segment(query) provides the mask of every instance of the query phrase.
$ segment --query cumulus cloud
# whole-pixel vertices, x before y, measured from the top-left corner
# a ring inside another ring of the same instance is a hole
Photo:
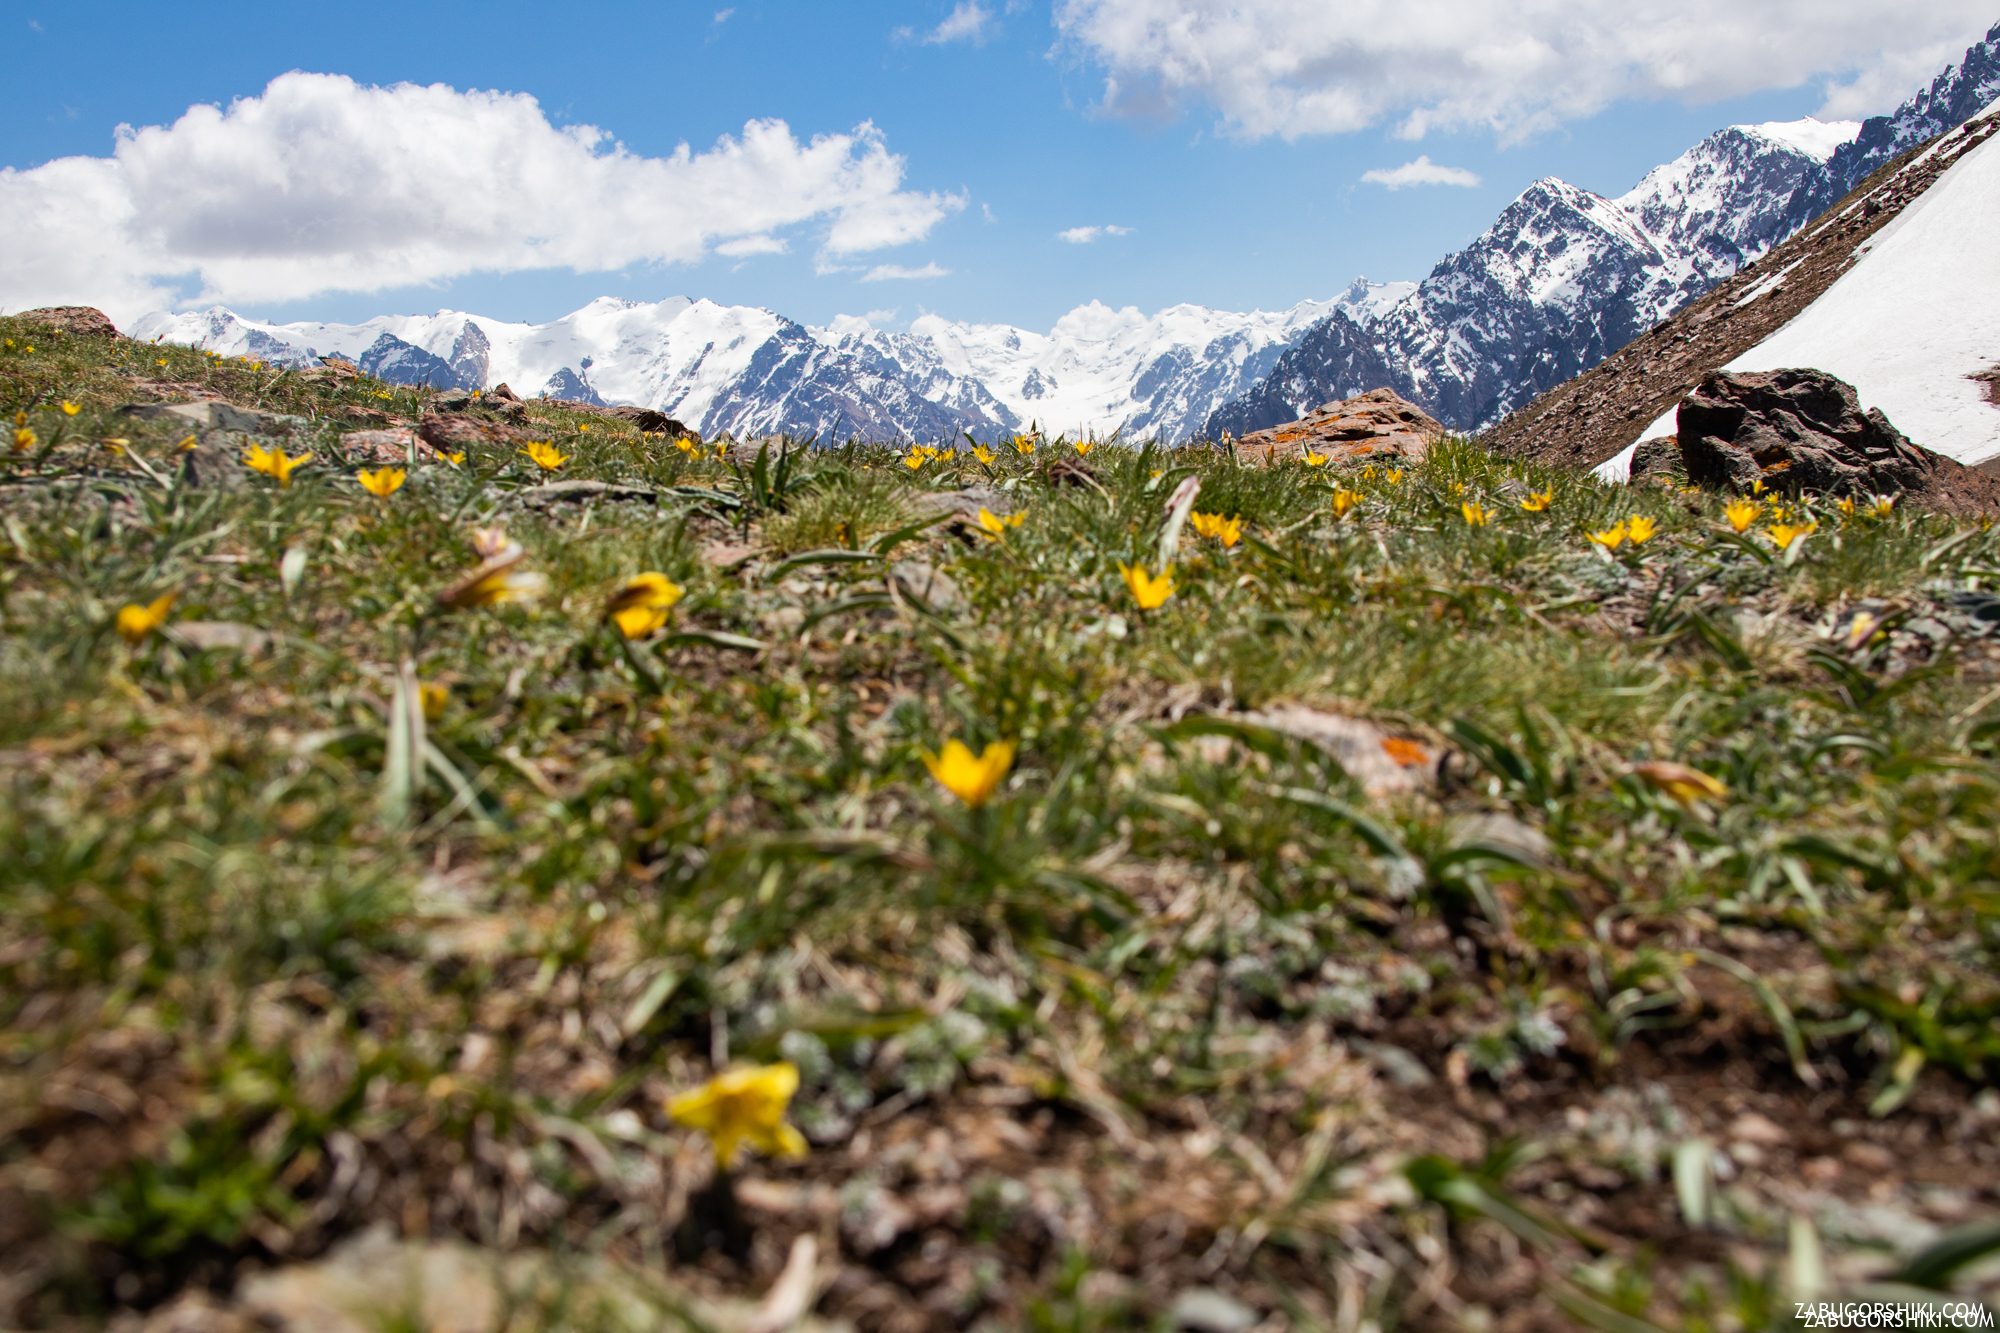
[[[564,268],[591,273],[645,263],[688,263],[729,245],[731,254],[770,253],[780,229],[810,224],[822,229],[822,256],[852,256],[920,239],[966,202],[964,196],[904,189],[905,164],[872,124],[802,142],[782,120],[755,120],[698,152],[685,144],[657,158],[634,153],[594,126],[555,126],[532,96],[418,85],[366,86],[342,76],[292,72],[225,108],[195,105],[172,125],[119,129],[110,157],[69,157],[24,170],[0,169],[0,215],[8,218],[9,243],[0,254],[0,307],[86,301],[128,316],[187,298],[248,304],[437,282],[472,273]]]
[[[891,35],[898,41],[917,41],[927,45],[941,45],[961,41],[970,41],[976,44],[983,43],[988,35],[994,15],[990,9],[974,0],[961,0],[938,25],[920,34],[916,29],[906,26],[895,29]]]
[[[911,280],[930,280],[942,278],[949,275],[951,271],[931,260],[920,267],[914,267],[892,264],[876,265],[863,275],[860,281],[869,282]]]
[[[1057,232],[1058,239],[1071,244],[1088,244],[1106,236],[1122,236],[1131,234],[1134,228],[1113,224],[1076,226]]]
[[[1361,178],[1363,182],[1382,185],[1393,191],[1415,186],[1446,186],[1466,188],[1478,187],[1482,179],[1470,170],[1433,163],[1427,154],[1420,156],[1395,168],[1376,168],[1364,172]]]
[[[1827,80],[1864,90],[1871,107],[1841,101],[1834,110],[1883,109],[1875,74],[1933,67],[1977,39],[1991,20],[1991,0],[1764,0],[1425,0],[1351,0],[1334,6],[1321,0],[1056,0],[1055,19],[1063,38],[1104,67],[1104,106],[1113,111],[1202,103],[1214,107],[1229,131],[1250,138],[1348,132],[1387,122],[1412,139],[1432,130],[1484,126],[1510,141],[1595,112],[1618,100],[1664,98],[1698,102]]]

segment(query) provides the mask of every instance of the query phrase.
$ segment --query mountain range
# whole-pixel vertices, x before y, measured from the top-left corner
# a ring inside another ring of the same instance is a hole
[[[605,297],[548,324],[519,324],[461,312],[381,317],[356,324],[257,322],[225,309],[145,316],[129,332],[289,366],[339,353],[387,381],[466,389],[508,382],[518,393],[655,407],[709,435],[938,440],[1026,428],[1179,440],[1277,425],[1325,401],[1388,385],[1458,431],[1477,431],[1598,362],[1795,233],[1882,164],[1974,115],[2000,94],[2000,25],[1893,113],[1861,123],[1808,120],[1723,128],[1613,200],[1551,177],[1531,184],[1481,236],[1415,283],[1358,280],[1332,300],[1306,300],[1284,311],[1229,312],[1182,304],[1151,314],[1092,303],[1070,310],[1048,332],[922,316],[900,333],[847,317],[816,329],[767,310],[679,298],[644,304]]]

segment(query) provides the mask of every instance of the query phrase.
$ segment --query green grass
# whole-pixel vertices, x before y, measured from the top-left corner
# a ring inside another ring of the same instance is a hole
[[[1809,1228],[1838,1291],[1889,1273],[1919,1242],[2000,1203],[1991,1104],[2000,1062],[2000,643],[1955,595],[1993,590],[2000,536],[1913,513],[1845,515],[1811,496],[1784,500],[1820,527],[1788,552],[1723,522],[1720,498],[1525,470],[1453,441],[1402,474],[1255,464],[1216,450],[1096,447],[1081,485],[1046,470],[1067,444],[926,461],[864,444],[785,458],[681,450],[605,419],[534,403],[533,428],[571,456],[557,476],[651,489],[651,499],[547,498],[542,470],[510,446],[418,463],[386,501],[362,492],[339,432],[422,411],[425,394],[0,322],[0,407],[34,437],[0,464],[0,1223],[0,1322],[90,1323],[267,1265],[311,1258],[368,1228],[610,1258],[710,1296],[762,1294],[797,1234],[818,1235],[832,1280],[819,1309],[867,1326],[1163,1327],[1179,1294],[1213,1288],[1291,1327],[1785,1328]],[[808,1159],[744,1165],[732,1231],[703,1212],[710,1162],[663,1104],[729,1061],[795,1060]],[[288,447],[316,456],[289,484],[188,485],[172,429],[117,414],[126,401],[202,393],[307,419]],[[1243,715],[1285,704],[1369,720],[1440,761],[1437,780],[1377,795],[1319,747]],[[534,604],[442,610],[480,526],[503,526],[550,586]],[[1117,564],[1157,564],[1168,495],[1192,475],[1200,508],[1247,520],[1234,550],[1183,531],[1168,603],[1140,612]],[[930,780],[922,759],[948,739],[1019,743],[1002,792],[967,810]],[[661,635],[628,643],[604,619],[608,596],[643,569],[686,589]],[[449,693],[417,753],[391,724],[404,664]],[[965,488],[1024,522],[997,540],[942,519],[937,495]],[[1682,807],[1633,770],[1664,759],[1713,775],[1728,795]],[[175,593],[168,625],[130,645],[113,629],[118,608]],[[1634,514],[1659,522],[1647,543],[1606,555],[1583,536]],[[889,566],[944,577],[923,605],[889,586]],[[250,651],[211,643],[217,623],[269,636]],[[1366,498],[1336,519],[1336,485]]]

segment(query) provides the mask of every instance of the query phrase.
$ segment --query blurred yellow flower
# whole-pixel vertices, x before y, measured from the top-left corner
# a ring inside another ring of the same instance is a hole
[[[1553,494],[1552,489],[1546,489],[1542,491],[1530,493],[1527,497],[1520,501],[1520,507],[1527,512],[1538,513],[1548,510],[1552,502]]]
[[[65,400],[59,404],[61,412],[66,416],[71,417],[78,415],[81,409],[78,404]]]
[[[1398,484],[1402,479],[1404,474],[1402,468],[1398,467],[1387,471],[1384,475],[1384,480],[1390,484]]]
[[[1461,504],[1461,512],[1464,520],[1469,526],[1480,527],[1488,525],[1493,514],[1481,504],[1474,501],[1466,501]]]
[[[1005,516],[996,515],[982,505],[978,512],[978,523],[981,530],[990,536],[997,537],[1003,536],[1009,528],[1017,528],[1025,521],[1026,510],[1014,512]]]
[[[525,550],[498,528],[475,530],[472,540],[475,552],[481,557],[481,563],[439,592],[437,600],[441,605],[452,608],[488,607],[509,602],[526,602],[540,596],[548,588],[545,576],[517,568],[525,557]]]
[[[194,451],[198,446],[198,441],[195,434],[191,433],[178,441],[174,450],[179,453],[186,453]]]
[[[926,460],[924,454],[917,450],[913,450],[902,458],[902,466],[914,471],[921,468]]]
[[[1362,502],[1364,496],[1359,492],[1338,486],[1333,492],[1331,501],[1335,519],[1344,519],[1347,514]]]
[[[655,632],[665,625],[672,607],[683,597],[683,589],[659,571],[646,571],[631,578],[611,599],[606,612],[626,639],[637,639]]]
[[[729,1071],[717,1075],[699,1088],[673,1097],[666,1106],[674,1122],[708,1136],[719,1170],[732,1168],[741,1147],[746,1144],[766,1156],[802,1158],[808,1151],[803,1135],[785,1120],[786,1110],[799,1085],[799,1070],[791,1061]]]
[[[288,487],[291,475],[296,469],[312,461],[313,455],[309,453],[293,456],[287,454],[282,448],[270,450],[254,444],[249,446],[243,457],[244,464],[251,470],[272,477],[281,488]]]
[[[1074,446],[1075,450],[1079,456],[1087,456],[1095,446],[1093,442],[1078,440]]]
[[[1761,506],[1755,501],[1739,497],[1731,500],[1724,510],[1724,515],[1733,530],[1739,534],[1745,532],[1755,521],[1761,512]]]
[[[1870,513],[1877,518],[1887,518],[1892,512],[1896,502],[1895,498],[1890,496],[1876,496],[1870,508]]]
[[[1724,783],[1710,775],[1686,765],[1669,761],[1653,761],[1633,766],[1633,773],[1648,785],[1684,806],[1690,806],[1701,800],[1719,800],[1727,796],[1729,790]]]
[[[23,426],[16,426],[12,433],[12,440],[13,450],[18,453],[28,451],[34,448],[39,440],[36,433],[30,428]]]
[[[972,456],[983,465],[990,467],[995,463],[996,457],[990,448],[984,445],[976,445],[971,452]]]
[[[162,625],[167,619],[177,594],[169,592],[144,605],[128,604],[121,608],[116,617],[116,630],[128,643],[137,644]]]
[[[1010,769],[1016,752],[1016,743],[1012,741],[993,741],[977,756],[961,741],[954,739],[946,742],[938,754],[924,753],[923,758],[927,768],[938,783],[969,808],[978,809],[990,799]]]
[[[529,441],[523,448],[521,452],[532,459],[544,471],[554,471],[560,468],[569,460],[569,456],[561,453],[548,441]]]
[[[1836,508],[1842,516],[1851,518],[1855,515],[1857,506],[1855,500],[1851,497],[1844,496],[1836,499]]]
[[[1753,480],[1751,486],[1751,494],[1754,496],[1761,496],[1766,490],[1766,484],[1761,477]]]
[[[1588,541],[1608,551],[1615,550],[1628,539],[1629,533],[1627,522],[1622,519],[1611,528],[1586,534]]]
[[[1219,541],[1225,549],[1232,548],[1240,541],[1244,524],[1240,516],[1224,518],[1220,513],[1190,513],[1189,522],[1199,536]]]
[[[1171,568],[1163,568],[1157,576],[1152,575],[1141,565],[1120,562],[1118,567],[1131,594],[1141,609],[1149,611],[1160,607],[1175,591]]]
[[[1012,437],[1012,445],[1017,453],[1024,455],[1033,453],[1035,448],[1034,440],[1028,435],[1017,434]]]
[[[467,455],[464,450],[444,453],[445,460],[455,467],[462,466]]]
[[[385,467],[373,470],[359,470],[356,475],[357,480],[364,490],[376,497],[385,499],[392,495],[404,484],[407,474],[406,469]]]
[[[1322,467],[1330,460],[1330,455],[1311,450],[1307,450],[1301,457],[1301,461],[1309,468],[1317,468]]]
[[[1642,544],[1655,535],[1658,526],[1656,520],[1650,516],[1634,515],[1627,522],[1627,537],[1631,544],[1636,545]]]
[[[427,721],[435,722],[441,718],[449,702],[450,690],[448,686],[440,683],[426,681],[420,683],[418,688],[419,700],[423,715]]]
[[[1766,528],[1766,534],[1780,551],[1788,550],[1795,541],[1815,531],[1817,527],[1816,521],[1803,524],[1781,523]]]

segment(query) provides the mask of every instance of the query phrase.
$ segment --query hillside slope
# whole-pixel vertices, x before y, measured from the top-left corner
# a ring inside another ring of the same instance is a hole
[[[1703,375],[1748,354],[1820,300],[1869,252],[1869,244],[1974,150],[1980,150],[1979,179],[1985,179],[1998,155],[1982,148],[2000,127],[2000,117],[1988,113],[1877,172],[1811,226],[1593,369],[1533,401],[1480,438],[1502,454],[1568,467],[1596,467],[1648,436]],[[1912,233],[1915,244],[1929,249],[1934,239],[1945,248],[1928,263],[1967,277],[1991,270],[1994,252],[1989,213],[1982,221],[1979,184],[1954,189],[1940,217],[1959,216],[1942,235],[1928,226]],[[1908,320],[1974,329],[1986,318],[1965,303],[1978,288],[1969,281],[1960,291],[1948,276],[1922,279],[1937,291],[1914,287],[1885,293],[1872,279],[1866,283],[1877,314],[1900,303]],[[1892,335],[1857,329],[1852,347],[1885,355],[1896,352]],[[1864,351],[1839,357],[1850,374],[1874,379]],[[1777,344],[1794,356],[1818,354],[1799,341]],[[1891,409],[1890,416],[1920,444],[1929,443]],[[1986,456],[1970,448],[1968,462]]]

